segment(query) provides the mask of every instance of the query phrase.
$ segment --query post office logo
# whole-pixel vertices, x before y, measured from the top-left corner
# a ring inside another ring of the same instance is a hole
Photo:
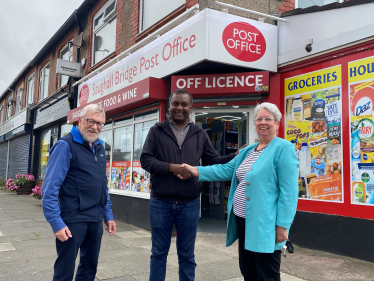
[[[85,105],[87,102],[89,98],[89,88],[87,84],[85,84],[80,91],[79,96],[79,100],[80,106]]]
[[[248,23],[242,22],[233,22],[226,27],[222,33],[222,37],[223,43],[227,51],[234,57],[239,60],[246,62],[253,62],[258,60],[263,57],[266,51],[266,41],[262,33],[254,26]]]

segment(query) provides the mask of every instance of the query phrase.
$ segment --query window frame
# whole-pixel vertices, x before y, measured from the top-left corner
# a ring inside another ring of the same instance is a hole
[[[66,43],[60,50],[59,54],[59,58],[62,59],[63,59],[62,56],[66,53],[68,53],[69,61],[73,61],[73,52],[74,54],[73,46],[72,44]],[[66,85],[61,85],[61,82],[62,76],[66,76],[69,77],[69,76],[61,74],[59,74],[58,77],[58,89]],[[63,54],[61,53],[67,49],[67,51]],[[68,41],[72,41],[74,39],[71,39]]]
[[[27,79],[27,87],[26,85],[27,91],[27,95],[26,100],[27,98],[26,105],[27,106],[33,103],[33,98],[35,86],[35,73],[32,73]],[[29,83],[32,79],[33,85],[33,87],[29,87],[30,85]],[[30,89],[31,91],[31,103],[30,100]]]
[[[294,9],[300,8],[299,7],[299,0],[295,0],[295,8]],[[342,3],[345,1],[343,0],[338,0],[337,3]]]
[[[48,92],[50,76],[50,62],[47,62],[44,67],[40,70],[39,75],[39,102],[47,97],[48,97]],[[47,87],[47,91],[46,96],[44,92],[45,88],[45,71],[48,66],[48,79],[47,83],[48,83]]]
[[[148,199],[150,198],[150,193],[145,193],[141,192],[124,190],[114,189],[111,188],[112,183],[111,182],[112,174],[113,152],[115,143],[114,136],[114,130],[119,128],[131,126],[132,130],[131,156],[130,159],[131,167],[130,165],[131,170],[130,175],[130,183],[132,186],[134,168],[133,165],[134,158],[135,132],[135,128],[136,124],[142,123],[150,121],[154,121],[155,123],[159,122],[159,118],[160,109],[152,109],[148,111],[140,113],[143,115],[146,115],[152,112],[155,112],[155,115],[147,118],[135,120],[140,115],[135,112],[130,116],[131,120],[125,123],[120,124],[115,126],[115,122],[123,118],[117,118],[114,120],[112,120],[110,124],[106,123],[106,124],[102,131],[103,132],[111,130],[112,136],[112,141],[110,154],[109,177],[109,193],[112,194]]]
[[[116,43],[113,51],[107,54],[104,58],[99,61],[95,63],[95,38],[96,34],[102,30],[115,19],[116,21],[117,13],[117,0],[108,0],[106,4],[94,15],[92,23],[92,60],[91,65],[93,66],[100,62],[115,52],[115,49]],[[95,26],[95,22],[104,12],[104,17],[101,24],[96,27]],[[105,15],[105,11],[109,6],[113,4],[114,2],[114,6],[113,11],[109,12],[109,13],[106,17]],[[116,36],[116,32],[115,35]]]
[[[186,2],[182,2],[184,3],[179,6],[179,7],[167,14],[151,25],[145,28],[143,28],[144,24],[144,10],[145,12],[144,5],[145,7],[144,2],[146,0],[140,0],[139,7],[139,28],[138,32],[141,33],[149,28],[150,28],[154,25],[160,21],[164,18],[166,17],[174,11],[178,9],[184,5],[186,4]]]
[[[10,118],[11,120],[12,115],[13,103],[13,98],[11,95],[7,100],[7,107],[6,120],[7,122]]]
[[[21,84],[17,89],[16,92],[16,98],[15,102],[16,106],[15,111],[15,115],[21,111],[21,107],[23,91],[24,90]]]

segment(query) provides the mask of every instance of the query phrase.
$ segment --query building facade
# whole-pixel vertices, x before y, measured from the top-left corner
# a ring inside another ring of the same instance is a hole
[[[269,15],[281,15],[284,22],[218,5],[212,0],[100,0],[84,1],[30,63],[22,71],[0,98],[0,158],[8,160],[0,162],[0,177],[9,178],[19,172],[30,172],[36,177],[38,185],[42,185],[50,148],[76,124],[81,109],[87,104],[96,103],[105,108],[107,119],[100,138],[104,141],[107,161],[107,178],[115,218],[148,229],[148,202],[150,194],[149,174],[140,167],[140,156],[144,142],[150,127],[166,118],[170,94],[177,88],[187,88],[194,97],[193,121],[204,129],[209,136],[218,154],[223,155],[234,152],[242,145],[256,142],[257,137],[252,120],[255,105],[265,101],[275,103],[281,110],[284,116],[278,135],[293,142],[301,160],[298,210],[290,237],[299,245],[326,250],[372,261],[372,257],[362,248],[357,254],[354,247],[341,247],[342,244],[350,244],[348,235],[333,236],[343,228],[354,232],[355,225],[368,231],[373,230],[373,218],[370,204],[372,196],[369,182],[360,181],[360,167],[371,157],[370,150],[363,156],[353,158],[347,153],[353,144],[350,130],[360,122],[365,128],[373,120],[369,117],[371,94],[363,95],[361,87],[370,88],[372,47],[373,42],[370,33],[373,23],[369,20],[359,20],[358,14],[371,11],[373,1],[314,1],[319,7],[308,0],[230,1],[226,3]],[[201,199],[201,217],[225,221],[226,205],[230,182],[203,183]],[[59,66],[57,59],[79,63],[82,68],[82,77],[68,77],[57,73]],[[18,156],[15,151],[25,151],[29,153],[22,153],[22,164],[12,161]],[[301,152],[302,143],[306,143],[308,152]],[[340,24],[328,24],[332,17]],[[339,22],[348,18],[350,23]]]

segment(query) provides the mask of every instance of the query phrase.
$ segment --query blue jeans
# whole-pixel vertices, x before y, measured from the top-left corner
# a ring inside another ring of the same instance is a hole
[[[176,242],[179,266],[179,281],[189,281],[195,279],[195,269],[196,267],[194,251],[200,207],[200,198],[188,203],[180,204],[170,203],[156,199],[151,197],[149,201],[149,206],[150,222],[152,234],[152,244],[150,266],[150,281],[165,281],[167,256],[170,248],[172,230],[174,223],[176,228],[177,234]]]

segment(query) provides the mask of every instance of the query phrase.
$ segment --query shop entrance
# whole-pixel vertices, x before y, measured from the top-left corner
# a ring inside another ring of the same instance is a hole
[[[255,142],[257,137],[252,120],[254,119],[254,106],[227,106],[216,108],[194,108],[192,114],[192,118],[196,124],[204,129],[207,133],[214,147],[219,155],[223,156],[236,152],[239,148],[245,144],[250,144]],[[224,232],[226,228],[227,208],[227,202],[230,189],[230,181],[216,181],[214,182],[202,182],[201,205],[201,217],[199,225],[200,231],[207,232]],[[207,165],[207,163],[201,163],[202,166]]]

